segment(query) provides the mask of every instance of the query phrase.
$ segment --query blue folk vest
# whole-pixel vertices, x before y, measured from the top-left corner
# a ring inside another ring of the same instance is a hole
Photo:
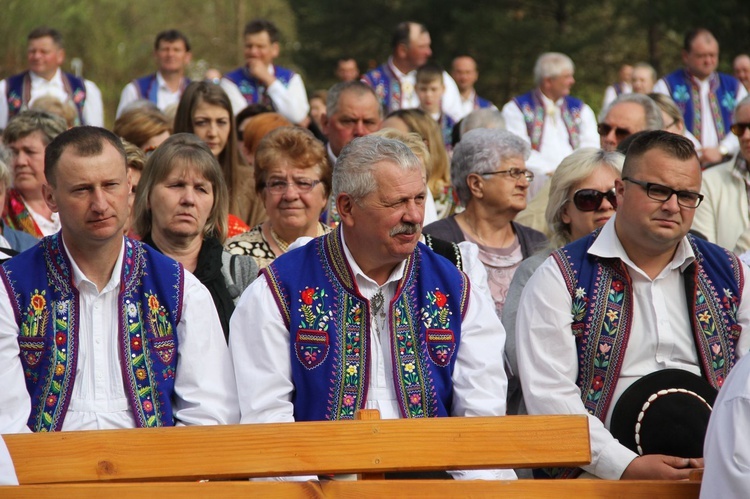
[[[523,115],[532,148],[537,151],[541,150],[545,115],[545,110],[540,91],[536,89],[513,99]],[[580,146],[580,132],[581,114],[584,104],[581,100],[566,95],[561,110],[561,116],[569,136],[569,143],[574,150]]]
[[[630,278],[624,263],[618,259],[606,259],[589,254],[588,250],[601,232],[595,232],[552,253],[562,273],[572,300],[572,328],[578,351],[578,384],[584,405],[589,413],[603,421],[606,417],[619,376],[629,337],[633,312],[633,299]],[[736,316],[744,283],[740,263],[734,254],[720,247],[689,235],[688,240],[697,258],[684,272],[685,290],[692,329],[703,375],[712,386],[719,390],[736,360],[735,349],[741,330]],[[575,476],[575,470],[557,470],[561,476]]]
[[[158,105],[158,82],[156,73],[150,74],[133,80],[133,83],[138,93],[140,99],[146,99]],[[191,81],[187,78],[183,78],[180,88],[180,92],[182,93]]]
[[[367,73],[362,77],[362,81],[372,87],[383,109],[385,115],[393,111],[401,109],[401,103],[402,95],[401,82],[389,66],[387,62]]]
[[[699,89],[685,69],[680,69],[664,77],[669,92],[672,98],[678,106],[684,118],[685,124],[689,131],[700,141],[701,137],[701,102]],[[740,82],[732,76],[721,73],[713,73],[710,77],[710,86],[709,99],[718,137],[720,141],[728,134],[732,121],[732,115],[735,105]]]
[[[19,328],[18,342],[27,389],[31,397],[31,411],[27,426],[33,431],[57,431],[61,429],[69,405],[76,372],[79,349],[78,329],[81,311],[68,257],[62,246],[61,235],[57,233],[44,239],[33,248],[8,261],[0,270],[0,276],[8,292]],[[172,403],[178,344],[176,332],[183,304],[184,272],[181,265],[137,241],[125,238],[125,244],[117,313],[119,326],[117,335],[126,393],[137,427],[174,426]]]
[[[226,78],[234,83],[238,88],[248,104],[264,104],[271,105],[273,104],[266,92],[266,87],[249,74],[247,67],[244,66],[224,75]],[[289,69],[274,65],[274,76],[287,88],[291,80],[295,73]]]
[[[494,104],[490,101],[475,94],[474,103],[474,110],[479,109],[490,108],[494,106]]]
[[[6,98],[8,106],[8,118],[9,120],[20,112],[27,109],[31,98],[31,81],[29,72],[28,71],[12,76],[6,79]],[[86,124],[83,118],[83,109],[85,104],[86,94],[84,80],[68,73],[62,72],[61,76],[64,87],[70,99],[76,107],[78,114],[78,120],[79,124]]]
[[[371,303],[360,294],[343,250],[339,229],[275,260],[263,270],[290,335],[290,351],[295,392],[293,398],[295,421],[352,419],[356,410],[366,405],[370,362]],[[420,243],[406,261],[404,273],[392,302],[386,306],[390,331],[390,349],[393,355],[393,381],[402,417],[420,417],[450,416],[452,404],[452,374],[461,337],[461,323],[468,305],[469,282],[465,275],[444,258],[438,256]]]

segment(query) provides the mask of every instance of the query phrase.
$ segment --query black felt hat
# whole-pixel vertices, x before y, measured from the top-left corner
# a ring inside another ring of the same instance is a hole
[[[703,457],[703,445],[706,431],[714,402],[718,392],[703,378],[684,370],[676,369],[667,369],[652,373],[643,377],[631,385],[620,397],[613,412],[610,425],[610,432],[619,442],[640,455],[651,454],[661,454],[689,458]]]

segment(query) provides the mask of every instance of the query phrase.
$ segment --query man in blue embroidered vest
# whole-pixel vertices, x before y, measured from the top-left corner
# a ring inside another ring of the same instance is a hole
[[[449,416],[504,415],[507,384],[502,362],[505,333],[486,296],[470,288],[467,277],[450,262],[418,243],[423,220],[426,186],[421,165],[409,148],[399,141],[371,135],[354,140],[342,152],[334,172],[333,187],[342,221],[337,230],[275,260],[243,295],[231,320],[230,348],[238,381],[242,423],[353,419],[357,408],[377,408],[383,418],[415,418]],[[515,477],[511,470],[485,473],[457,472],[460,476]]]
[[[682,112],[686,127],[702,145],[700,160],[704,166],[718,163],[736,153],[739,148],[737,138],[729,132],[731,116],[736,104],[749,94],[743,85],[735,78],[727,74],[716,72],[719,60],[719,44],[711,32],[702,27],[688,32],[685,36],[682,53],[685,68],[677,70],[659,80],[654,87],[654,92],[670,95]]]
[[[646,95],[634,93],[620,95],[606,108],[600,114],[600,122],[597,126],[597,130],[600,136],[601,149],[608,151],[615,151],[621,142],[631,135],[646,130],[659,130],[664,128],[664,123],[661,111],[655,102]]]
[[[599,143],[596,127],[596,118],[591,108],[580,100],[570,96],[570,90],[575,82],[573,61],[567,56],[560,53],[551,52],[542,54],[536,61],[534,72],[536,88],[507,102],[502,110],[506,122],[507,130],[525,139],[531,145],[532,151],[526,166],[541,175],[551,174],[563,158],[580,147],[598,147]],[[535,189],[540,189],[545,183],[542,176]]]
[[[461,98],[461,114],[453,118],[458,122],[475,110],[488,108],[493,109],[498,109],[492,102],[477,95],[474,86],[478,78],[477,63],[470,55],[460,55],[452,60],[451,75],[457,84]]]
[[[145,245],[121,235],[128,215],[129,184],[124,150],[118,137],[105,129],[90,127],[75,127],[59,135],[45,150],[45,198],[51,209],[59,213],[62,229],[0,267],[0,387],[0,433],[168,426],[179,424],[221,424],[238,422],[236,391],[227,348],[211,296],[201,283],[177,263]]]
[[[185,70],[190,62],[192,56],[190,43],[186,35],[176,30],[166,30],[157,35],[154,46],[154,56],[158,68],[157,72],[133,80],[124,87],[116,113],[117,118],[132,104],[140,100],[147,100],[151,102],[164,112],[168,107],[177,105],[184,90],[191,81],[185,77]]]
[[[244,30],[244,54],[246,65],[224,75],[221,81],[222,87],[230,98],[235,116],[250,104],[259,104],[272,105],[275,110],[293,123],[299,124],[308,116],[309,106],[306,90],[301,76],[293,71],[273,64],[280,52],[279,41],[280,35],[276,25],[262,18],[248,22]]]
[[[633,140],[625,160],[622,180],[615,180],[618,212],[603,228],[553,253],[530,279],[521,297],[516,326],[518,365],[525,401],[530,414],[588,414],[593,462],[582,469],[603,479],[686,479],[692,468],[702,467],[703,460],[657,454],[639,455],[617,441],[609,431],[613,409],[624,391],[644,376],[667,369],[682,369],[703,378],[718,390],[737,359],[750,349],[750,335],[743,331],[750,326],[750,298],[745,281],[749,269],[727,250],[687,234],[700,201],[701,173],[699,161],[691,140],[662,130],[649,131]],[[553,470],[553,476],[576,476],[576,470]]]
[[[104,126],[103,109],[101,92],[96,84],[60,70],[65,58],[62,33],[52,28],[40,27],[33,30],[28,36],[27,56],[28,70],[0,81],[0,128],[5,128],[9,120],[21,111],[28,109],[36,98],[48,95],[56,98],[63,103],[69,101],[74,104],[78,113],[77,123],[98,126]]]
[[[410,109],[419,107],[419,99],[415,91],[416,81],[416,69],[425,64],[432,54],[430,34],[424,25],[413,22],[402,22],[397,25],[392,35],[391,43],[392,53],[387,62],[368,72],[362,77],[362,81],[373,88],[386,115],[393,111],[401,109]],[[451,76],[444,70],[443,75],[443,83],[446,89],[442,104],[442,111],[453,118],[461,114],[461,100],[457,85]]]

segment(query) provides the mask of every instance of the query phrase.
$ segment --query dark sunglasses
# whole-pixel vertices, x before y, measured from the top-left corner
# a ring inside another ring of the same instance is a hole
[[[740,137],[744,134],[746,129],[750,127],[750,123],[736,123],[730,126],[730,128],[733,134],[739,137]]]
[[[614,127],[608,124],[604,123],[599,123],[597,126],[597,130],[600,136],[607,136],[614,128],[615,136],[618,140],[623,140],[634,133],[627,129],[618,127]]]
[[[585,212],[596,211],[601,205],[605,197],[615,210],[617,207],[617,202],[615,190],[614,188],[608,191],[604,192],[593,189],[583,189],[576,191],[573,197],[573,203],[578,210]]]

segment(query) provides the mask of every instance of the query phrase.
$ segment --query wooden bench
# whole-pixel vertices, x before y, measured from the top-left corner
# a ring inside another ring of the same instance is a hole
[[[534,480],[505,481],[381,480],[384,472],[538,467],[543,466],[577,466],[590,462],[588,422],[584,416],[509,416],[485,418],[439,418],[424,420],[376,420],[219,426],[47,433],[3,436],[16,467],[20,487],[0,487],[0,497],[9,499],[39,497],[115,497],[123,499],[157,493],[161,497],[343,497],[426,496],[559,497],[657,497],[675,498],[698,497],[699,483],[638,482],[587,480],[550,481]],[[365,473],[359,481],[264,482],[228,481],[253,477],[344,474]]]

